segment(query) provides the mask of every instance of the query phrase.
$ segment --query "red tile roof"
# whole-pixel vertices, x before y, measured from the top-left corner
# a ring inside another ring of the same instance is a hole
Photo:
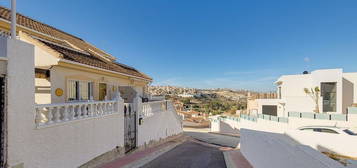
[[[48,36],[45,40],[39,40],[51,48],[63,54],[65,59],[76,62],[104,69],[126,74],[147,79],[152,80],[150,77],[144,74],[129,66],[119,63],[115,62],[110,55],[99,49],[91,45],[82,39],[48,25],[37,21],[23,15],[17,13],[17,24],[35,31],[39,32]],[[0,6],[0,18],[5,20],[10,21],[11,14],[9,9]],[[74,48],[70,45],[66,42],[68,42],[84,51],[86,54],[79,52],[75,52],[76,48]],[[29,31],[25,32],[33,36],[36,36],[36,33]],[[113,60],[108,62],[108,59]]]

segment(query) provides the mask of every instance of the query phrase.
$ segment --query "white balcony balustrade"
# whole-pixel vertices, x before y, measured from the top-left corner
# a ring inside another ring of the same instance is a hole
[[[112,100],[110,101],[101,101],[79,102],[75,102],[56,104],[39,104],[35,105],[36,115],[36,123],[37,127],[42,127],[70,121],[99,117],[107,115],[115,114],[120,112],[119,107],[119,102],[116,100]]]

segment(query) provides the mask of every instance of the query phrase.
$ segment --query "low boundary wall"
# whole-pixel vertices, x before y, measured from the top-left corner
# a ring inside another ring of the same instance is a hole
[[[300,168],[304,167],[323,168],[341,168],[345,166],[331,159],[310,147],[303,145],[298,144],[288,137],[282,134],[271,133],[252,130],[246,129],[241,129],[241,136],[240,143],[241,151],[244,156],[250,163],[254,168]]]
[[[8,64],[7,68],[8,76],[8,84],[7,125],[8,129],[7,140],[7,167],[14,168],[67,168],[78,167],[109,152],[118,151],[119,154],[124,152],[124,109],[123,100],[100,102],[91,102],[39,105],[35,105],[35,97],[34,46],[18,40],[8,39],[0,39],[0,46],[6,48],[5,53],[8,59]],[[168,103],[168,107],[165,111],[157,112],[145,119],[143,124],[138,126],[137,138],[138,146],[142,145],[151,141],[156,141],[182,132],[182,125],[171,103]],[[134,105],[140,110],[141,99],[137,98],[137,103]],[[142,112],[139,110],[137,116]]]
[[[167,102],[167,109],[159,112],[156,112],[152,115],[150,115],[144,118],[142,124],[138,126],[138,146],[149,144],[150,142],[157,141],[166,137],[179,134],[183,132],[182,126],[182,122],[175,109],[171,102]]]

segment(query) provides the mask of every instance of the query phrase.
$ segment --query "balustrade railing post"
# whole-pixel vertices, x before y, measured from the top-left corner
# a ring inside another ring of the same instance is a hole
[[[93,115],[93,104],[91,104],[93,103],[89,104],[89,112],[88,113],[89,117],[92,117]]]
[[[103,103],[99,103],[100,109],[100,116],[102,116],[104,112],[104,108],[103,110],[104,106],[103,108]]]
[[[36,125],[38,126],[42,125],[42,117],[41,108],[35,108],[36,112]]]
[[[48,108],[48,112],[47,119],[48,119],[47,123],[53,123],[53,113],[52,112],[53,108],[51,107]]]
[[[68,110],[68,106],[64,106],[63,120],[66,121],[70,120],[69,119]]]
[[[70,106],[72,107],[70,113],[70,118],[71,120],[75,119],[75,106],[74,105]]]
[[[55,112],[54,118],[55,122],[60,122],[60,108],[61,107],[57,106]]]
[[[81,117],[82,113],[81,105],[79,103],[78,107],[77,116],[78,119],[82,118],[82,115]]]
[[[83,115],[83,119],[84,118],[88,117],[88,104],[84,104],[83,107],[83,113],[82,111]]]
[[[140,96],[138,94],[134,99],[133,103],[134,107],[133,111],[134,109],[136,112],[137,117],[136,115],[137,122],[136,120],[137,124],[138,122],[138,120],[141,116],[142,118],[143,113],[142,115],[143,111],[142,104],[142,100]]]

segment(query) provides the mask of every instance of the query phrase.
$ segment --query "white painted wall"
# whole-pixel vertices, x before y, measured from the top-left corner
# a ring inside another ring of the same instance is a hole
[[[357,103],[357,72],[352,72],[354,73],[343,73],[343,78],[350,82],[351,82],[353,87],[348,89],[350,89],[350,91],[349,91],[353,96],[353,103]]]
[[[51,83],[48,79],[36,78],[35,79],[35,103],[38,104],[50,104],[51,102]]]
[[[318,87],[321,89],[321,82],[336,82],[336,112],[331,113],[346,113],[347,107],[351,106],[353,102],[356,102],[357,94],[356,86],[357,78],[357,73],[343,73],[342,69],[324,69],[320,70],[312,71],[311,74],[289,75],[282,75],[277,81],[282,84],[280,85],[281,89],[281,100],[275,100],[270,99],[266,100],[261,100],[259,105],[261,110],[261,106],[267,104],[265,105],[277,104],[277,101],[286,102],[282,109],[284,110],[278,109],[278,116],[283,116],[288,112],[292,111],[303,112],[312,112],[315,108],[315,104],[312,98],[304,92],[304,88],[309,88],[307,89]],[[323,111],[322,107],[322,97],[320,97],[319,102],[319,109],[321,113]],[[257,112],[261,114],[261,111]],[[283,114],[282,111],[286,111]]]
[[[36,129],[34,105],[35,100],[34,61],[34,49],[32,45],[16,40],[0,40],[0,45],[5,45],[7,49],[8,63],[8,157],[8,163],[10,167],[13,166],[22,165],[27,168],[37,168],[48,167],[53,168],[72,167],[76,167],[100,155],[113,149],[117,146],[123,146],[123,125],[124,121],[122,115],[113,115],[101,118],[84,120],[46,128]]]
[[[304,131],[290,130],[286,132],[286,134],[295,140],[302,144],[307,145],[319,151],[324,152],[328,152],[344,156],[347,156],[357,158],[357,149],[356,151],[357,143],[357,137],[348,135],[341,134],[321,133],[320,132]],[[313,138],[315,137],[320,137],[318,138]]]
[[[241,132],[240,147],[241,151],[244,156],[250,163],[254,168],[306,168],[310,167],[313,168],[335,168],[344,167],[343,165],[331,159],[310,147],[298,144],[286,136],[282,134],[277,134],[258,131],[251,130],[247,129],[242,129]]]
[[[300,118],[288,117],[289,122],[287,123],[279,122],[257,118],[256,122],[248,120],[241,118],[239,122],[231,119],[225,119],[220,122],[211,122],[217,132],[228,133],[232,133],[232,130],[237,130],[248,129],[267,132],[274,133],[284,134],[291,131],[291,137],[296,140],[302,144],[310,146],[315,149],[319,150],[324,151],[323,148],[317,148],[317,145],[323,146],[323,147],[340,154],[351,157],[357,157],[356,149],[352,147],[357,147],[357,137],[349,136],[331,135],[327,135],[324,133],[312,133],[300,134],[294,133],[298,128],[304,126],[329,126],[346,127],[352,130],[357,131],[357,123],[355,122],[357,118],[357,114],[352,114],[348,116],[349,121],[337,121],[314,119]],[[314,137],[319,137],[317,139]]]
[[[151,117],[145,118],[143,124],[138,126],[138,146],[145,145],[143,144],[148,143],[151,141],[156,141],[164,138],[170,136],[178,134],[183,132],[181,119],[179,120],[175,109],[171,102],[169,102],[168,105],[168,109],[169,110],[156,113],[152,116]]]
[[[280,99],[256,99],[256,101],[258,105],[258,114],[263,114],[263,105],[273,105],[277,107],[277,116],[286,117],[287,117],[287,111],[285,110],[285,106],[283,106],[284,101]]]
[[[86,71],[82,70],[59,66],[55,66],[51,68],[51,95],[52,95],[51,100],[52,103],[61,103],[66,102],[67,98],[67,87],[66,87],[68,79],[79,80],[89,81],[94,82],[94,91],[93,95],[95,100],[99,100],[99,83],[107,83],[107,93],[109,99],[111,94],[112,90],[109,86],[132,86],[137,92],[138,90],[139,95],[142,95],[142,89],[145,84],[136,84],[134,85],[130,83],[130,80],[124,78],[120,78]],[[61,96],[56,96],[55,91],[58,88],[62,89],[65,93]]]

